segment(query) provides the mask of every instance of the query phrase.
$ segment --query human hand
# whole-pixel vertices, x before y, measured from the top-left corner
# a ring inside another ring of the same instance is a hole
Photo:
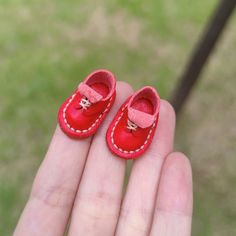
[[[143,156],[133,162],[132,169],[126,191],[123,195],[123,185],[126,165],[126,161],[113,155],[106,146],[105,134],[109,124],[120,106],[132,92],[131,86],[123,82],[117,82],[117,97],[112,109],[94,137],[81,140],[75,140],[68,137],[57,127],[49,148],[44,160],[41,165],[35,178],[30,197],[21,216],[13,236],[63,236],[68,229],[68,236],[95,236],[99,235],[104,236],[114,235],[119,236],[141,236],[145,235],[156,236],[190,236],[191,232],[192,204],[192,183],[191,168],[188,160],[183,154],[172,152],[175,127],[175,116],[172,108],[167,102],[162,100],[158,127],[152,144]]]

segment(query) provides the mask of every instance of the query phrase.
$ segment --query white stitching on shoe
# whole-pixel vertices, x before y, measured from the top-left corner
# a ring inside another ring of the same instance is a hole
[[[108,104],[106,108],[99,116],[95,121],[88,129],[80,130],[76,129],[72,127],[71,126],[68,122],[66,118],[66,111],[71,102],[73,101],[76,94],[76,91],[71,97],[67,104],[66,104],[64,109],[63,110],[63,117],[64,121],[68,128],[74,132],[81,133],[81,132],[85,133],[91,130],[102,117],[104,113],[108,110],[111,104],[111,102],[112,96],[110,99]]]
[[[148,134],[147,138],[144,143],[141,147],[135,150],[130,151],[124,150],[120,148],[115,144],[113,136],[114,136],[114,132],[116,127],[118,123],[122,117],[124,113],[125,108],[126,110],[127,104],[122,110],[122,111],[121,115],[120,115],[115,123],[114,127],[112,129],[111,135],[111,139],[113,146],[121,152],[125,153],[126,154],[131,154],[139,151],[144,148],[151,136],[151,132],[152,133],[154,128],[156,124],[155,122],[157,120],[155,119],[151,129],[150,130]]]

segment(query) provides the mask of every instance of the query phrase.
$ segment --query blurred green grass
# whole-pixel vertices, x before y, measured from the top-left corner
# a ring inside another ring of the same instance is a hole
[[[33,178],[46,150],[56,123],[56,112],[61,102],[90,71],[100,67],[112,70],[119,80],[124,80],[132,84],[135,89],[147,84],[156,86],[162,97],[167,98],[174,86],[184,66],[188,56],[211,12],[217,4],[217,0],[207,0],[191,1],[185,0],[109,1],[73,0],[69,1],[43,0],[1,0],[0,7],[0,119],[1,126],[0,145],[0,235],[10,235],[13,230],[28,195]],[[235,85],[235,55],[233,46],[236,42],[236,35],[232,25],[236,22],[234,17],[220,45],[195,92],[178,124],[176,147],[190,155],[193,164],[195,189],[195,202],[193,235],[232,235],[236,233],[233,224],[236,218],[236,213],[230,204],[236,204],[236,191],[231,190],[236,176],[232,167],[235,161],[235,117],[232,100],[236,101],[233,89]],[[221,107],[226,108],[223,114],[218,114]],[[222,138],[222,132],[227,126],[228,130]]]

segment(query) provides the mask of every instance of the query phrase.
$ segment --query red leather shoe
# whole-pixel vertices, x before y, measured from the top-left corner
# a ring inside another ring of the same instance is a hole
[[[128,159],[132,159],[136,158],[145,152],[151,143],[158,123],[159,112],[160,102],[160,98],[155,89],[147,86],[143,88],[136,92],[133,96],[129,97],[126,101],[121,107],[108,128],[106,137],[107,143],[111,151],[115,154],[123,158]]]
[[[96,70],[89,75],[84,81],[80,83],[78,87],[75,91],[62,105],[59,110],[58,115],[58,119],[61,129],[69,136],[73,138],[84,138],[89,136],[95,133],[101,123],[104,119],[111,108],[114,102],[116,94],[115,90],[116,84],[115,78],[113,74],[109,71],[105,70]]]

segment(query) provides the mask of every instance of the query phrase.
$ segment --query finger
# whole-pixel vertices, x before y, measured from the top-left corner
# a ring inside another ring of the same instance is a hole
[[[124,160],[112,155],[108,149],[106,143],[106,131],[112,119],[121,105],[132,92],[131,87],[127,84],[122,82],[117,84],[117,96],[116,101],[110,113],[106,119],[98,133],[94,137],[89,153],[86,165],[78,191],[73,211],[71,224],[69,232],[69,236],[78,235],[87,235],[85,236],[94,235],[113,235],[119,213],[125,169],[126,163]]]
[[[56,130],[45,158],[40,167],[35,179],[30,197],[22,214],[15,231],[14,236],[32,236],[43,235],[58,236],[63,235],[74,200],[76,194],[77,188],[85,163],[90,143],[90,138],[82,140],[72,140],[64,134],[58,126]]]
[[[156,133],[154,137],[153,142],[150,147],[144,155],[138,159],[134,161],[127,189],[123,203],[117,228],[116,235],[120,236],[133,235],[137,236],[142,235],[148,235],[152,219],[155,202],[155,198],[156,194],[161,170],[164,159],[172,150],[175,125],[175,114],[170,104],[163,100],[161,101],[159,122]]]
[[[156,205],[154,218],[151,232],[151,236],[190,236],[191,234],[192,203],[192,177],[191,168],[190,164],[188,160],[183,154],[179,153],[171,153],[167,158],[163,167],[160,184],[159,186]]]

